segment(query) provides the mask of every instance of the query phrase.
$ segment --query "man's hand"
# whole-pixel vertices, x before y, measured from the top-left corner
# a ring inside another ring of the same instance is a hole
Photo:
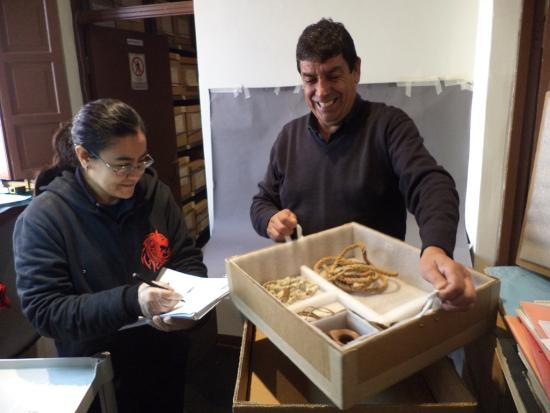
[[[197,321],[178,317],[171,317],[169,316],[165,317],[161,317],[157,315],[152,317],[152,319],[148,320],[148,324],[157,329],[161,331],[168,332],[180,330],[187,330],[193,328],[195,325]]]
[[[161,284],[168,289],[164,289],[152,287],[144,283],[139,286],[138,293],[138,300],[143,316],[150,319],[154,316],[171,310],[181,299],[181,295],[176,292],[167,284]]]
[[[293,232],[297,225],[297,218],[295,214],[288,209],[283,209],[272,216],[268,224],[267,231],[268,236],[274,241],[279,242],[284,242],[286,236],[290,236]]]
[[[476,298],[476,294],[471,277],[470,272],[461,264],[448,257],[444,250],[438,247],[430,246],[424,250],[420,260],[420,272],[424,279],[431,283],[438,292],[438,296],[442,302],[442,308],[449,311],[465,311],[472,307]]]

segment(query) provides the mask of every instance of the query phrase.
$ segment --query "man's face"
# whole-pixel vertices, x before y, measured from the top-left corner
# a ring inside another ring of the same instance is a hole
[[[308,106],[317,119],[319,124],[320,130],[324,137],[327,137],[338,129],[346,115],[351,111],[356,94],[356,90],[360,75],[360,59],[357,60],[352,72],[341,54],[329,59],[322,63],[317,61],[300,61],[299,65],[301,77],[303,82],[305,99]]]

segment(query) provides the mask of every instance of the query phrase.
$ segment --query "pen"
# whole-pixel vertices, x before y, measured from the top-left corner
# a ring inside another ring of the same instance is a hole
[[[148,280],[144,278],[138,273],[133,272],[132,277],[141,281],[153,287],[162,289],[169,290],[167,287],[161,285],[156,283],[153,281]]]
[[[144,278],[138,273],[133,272],[132,277],[141,281],[147,284],[152,287],[158,288],[166,290],[170,290],[170,289],[157,283],[153,281],[148,280]],[[182,298],[180,301],[184,302],[186,301]]]

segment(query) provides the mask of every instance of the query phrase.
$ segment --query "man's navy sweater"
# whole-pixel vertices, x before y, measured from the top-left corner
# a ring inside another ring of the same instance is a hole
[[[379,103],[365,101],[357,97],[352,110],[338,130],[326,141],[320,137],[314,116],[310,114],[294,120],[285,125],[272,148],[266,174],[252,203],[250,213],[254,229],[264,237],[270,218],[281,209],[287,208],[296,214],[305,235],[354,221],[400,239],[404,239],[406,230],[406,208],[416,216],[423,248],[434,246],[442,247],[451,257],[454,249],[459,213],[458,198],[453,179],[434,159],[423,145],[423,140],[412,120],[402,110]]]

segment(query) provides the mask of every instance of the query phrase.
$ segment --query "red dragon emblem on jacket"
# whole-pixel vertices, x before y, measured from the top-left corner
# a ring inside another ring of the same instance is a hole
[[[141,255],[141,263],[152,271],[158,271],[167,262],[173,252],[169,247],[169,241],[166,236],[156,230],[147,235],[144,240]]]

